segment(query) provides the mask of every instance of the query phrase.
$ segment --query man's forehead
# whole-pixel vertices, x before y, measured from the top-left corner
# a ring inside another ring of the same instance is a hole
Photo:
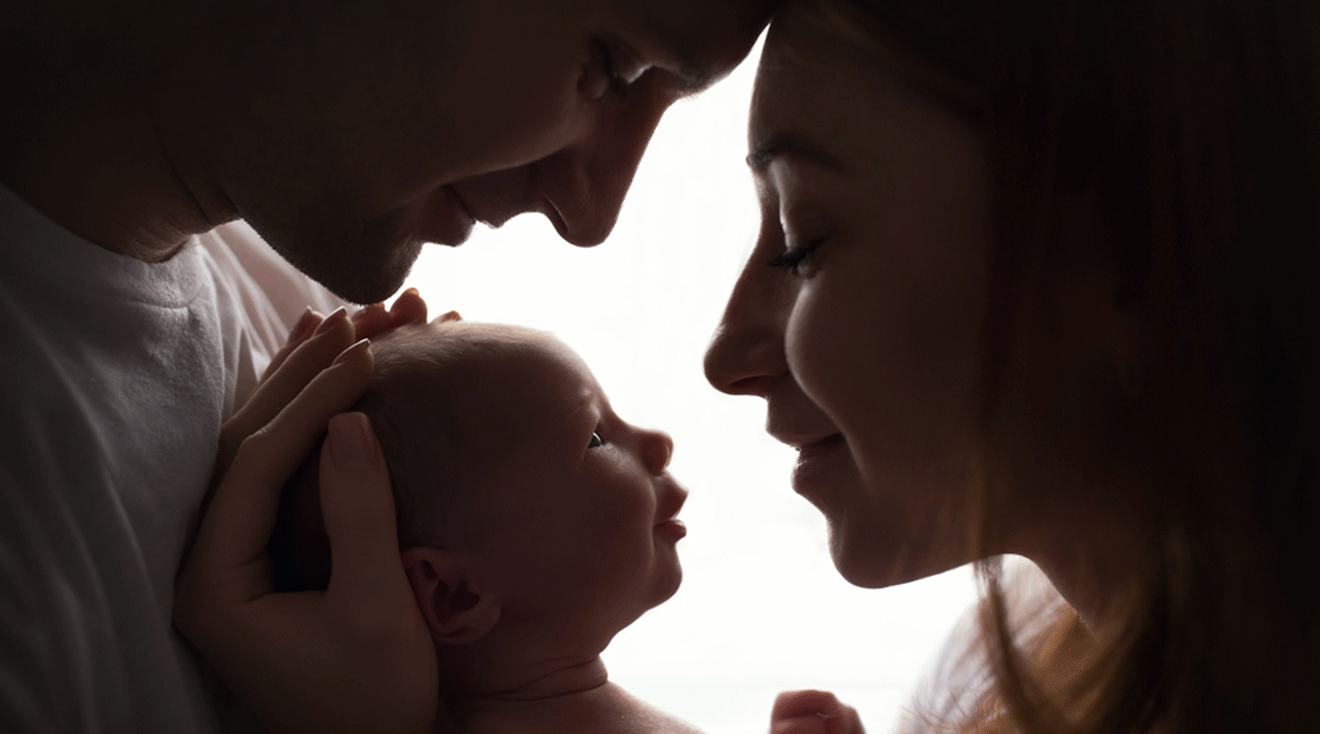
[[[617,0],[639,38],[653,46],[649,51],[677,78],[680,92],[698,93],[726,74],[742,60],[780,2],[775,0]]]

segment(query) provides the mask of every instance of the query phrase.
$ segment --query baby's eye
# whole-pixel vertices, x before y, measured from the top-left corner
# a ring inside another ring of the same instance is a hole
[[[603,446],[603,441],[598,433],[593,432],[590,439],[589,443],[588,448],[597,448]]]

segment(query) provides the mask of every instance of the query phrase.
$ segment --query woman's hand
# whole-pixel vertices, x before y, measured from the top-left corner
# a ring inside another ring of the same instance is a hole
[[[356,402],[371,375],[372,357],[366,341],[354,339],[405,323],[425,320],[425,305],[412,293],[388,312],[370,308],[355,320],[340,312],[307,327],[275,359],[250,399],[226,426],[217,467],[218,480],[194,545],[175,583],[175,624],[215,668],[220,676],[272,731],[359,732],[427,732],[437,711],[438,682],[431,637],[418,611],[400,561],[388,475],[370,425],[362,414],[337,415]],[[281,488],[329,424],[329,434],[321,459],[321,497],[334,568],[327,592],[274,594],[271,562],[265,551],[276,519]]]
[[[771,717],[771,734],[865,734],[856,710],[843,704],[831,693],[813,690],[783,692],[776,698]]]
[[[358,339],[369,339],[400,326],[426,322],[427,305],[415,289],[409,289],[400,295],[388,311],[380,304],[367,306],[349,318],[343,308],[326,318],[309,308],[294,326],[286,345],[273,357],[246,403],[223,425],[213,483],[223,478],[239,447],[244,440],[272,421],[279,412],[293,400],[304,387],[340,353]],[[296,353],[299,357],[290,362],[289,357]],[[441,318],[458,316],[453,312]],[[314,345],[303,348],[310,341]]]

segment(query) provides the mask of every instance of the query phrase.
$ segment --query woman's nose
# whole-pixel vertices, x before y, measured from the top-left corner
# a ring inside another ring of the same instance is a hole
[[[672,457],[674,446],[672,438],[666,432],[645,429],[642,433],[643,439],[643,455],[647,470],[652,474],[659,474],[666,469]]]
[[[735,285],[721,322],[717,328],[704,359],[705,374],[712,387],[729,394],[747,394],[765,396],[777,380],[789,372],[784,350],[784,333],[791,297],[782,278],[775,278],[777,271],[772,272],[754,252]]]

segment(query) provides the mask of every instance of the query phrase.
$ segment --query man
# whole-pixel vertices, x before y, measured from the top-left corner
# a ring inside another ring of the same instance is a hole
[[[396,290],[423,241],[459,245],[477,220],[497,226],[520,212],[541,212],[570,243],[594,246],[607,236],[649,137],[667,105],[723,76],[745,54],[769,14],[769,0],[388,0],[373,2],[255,0],[98,3],[18,0],[0,12],[0,302],[4,435],[0,472],[0,730],[20,732],[55,731],[208,732],[222,727],[222,712],[191,649],[169,629],[174,574],[207,485],[222,422],[242,403],[306,302],[330,310],[338,301],[268,254],[261,240],[339,297],[357,302],[378,301]],[[352,340],[342,318],[325,328]],[[262,424],[274,408],[248,417]]]

